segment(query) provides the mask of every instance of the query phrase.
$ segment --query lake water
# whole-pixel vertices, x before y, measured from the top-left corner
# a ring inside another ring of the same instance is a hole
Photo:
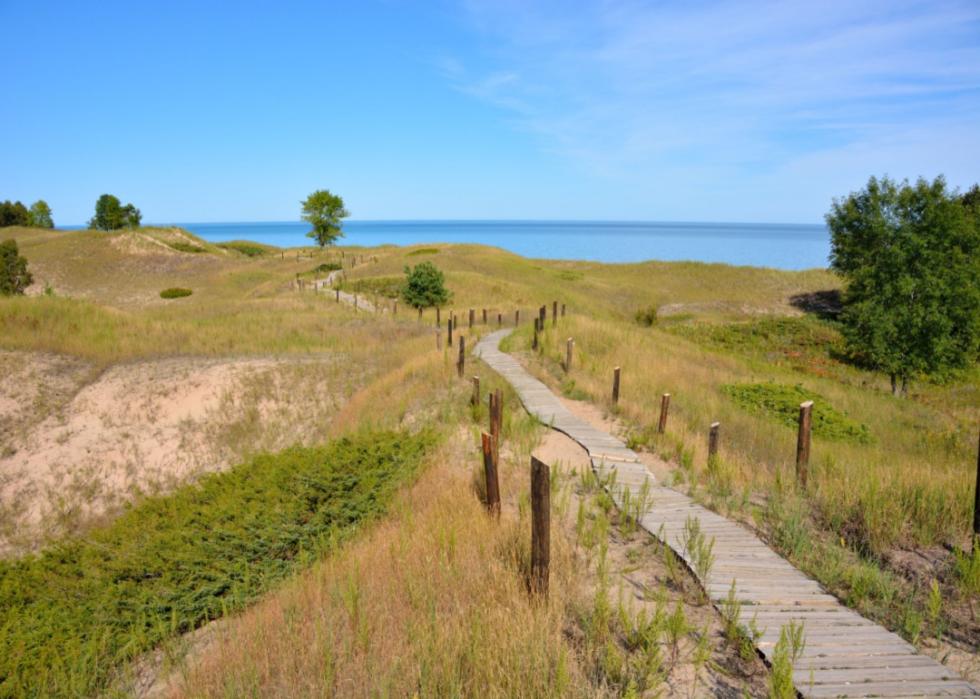
[[[384,244],[407,245],[423,243],[477,243],[499,247],[530,258],[577,259],[607,262],[635,262],[647,260],[689,260],[769,267],[794,270],[827,267],[830,247],[829,234],[824,225],[719,223],[532,221],[349,221],[343,225],[345,235],[341,244],[372,246]],[[308,245],[312,242],[305,235],[310,226],[302,222],[275,223],[190,223],[178,224],[211,242],[245,239],[284,247]]]

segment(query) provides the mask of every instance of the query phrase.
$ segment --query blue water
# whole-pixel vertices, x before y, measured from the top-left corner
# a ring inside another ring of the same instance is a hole
[[[477,243],[499,247],[530,258],[575,259],[609,262],[635,262],[647,260],[689,260],[769,267],[794,270],[827,267],[830,247],[829,234],[825,225],[724,223],[505,221],[349,221],[344,224],[345,235],[340,244],[371,246],[386,244],[405,245],[424,243]],[[276,223],[188,223],[180,225],[211,242],[244,239],[280,246],[308,246],[312,241],[304,235],[310,226],[301,222]]]

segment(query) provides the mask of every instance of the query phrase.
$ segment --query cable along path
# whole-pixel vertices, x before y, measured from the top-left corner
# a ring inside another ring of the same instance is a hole
[[[899,636],[852,611],[768,547],[753,532],[701,506],[684,494],[660,485],[626,444],[572,414],[546,386],[527,372],[516,359],[498,349],[500,341],[512,331],[508,329],[490,333],[477,344],[474,353],[512,385],[527,411],[544,424],[569,436],[587,451],[594,469],[601,478],[615,473],[615,487],[611,494],[619,507],[645,501],[651,503],[639,521],[641,526],[687,562],[717,608],[727,598],[733,582],[746,619],[754,616],[763,635],[755,644],[770,664],[782,627],[802,623],[805,646],[794,667],[794,685],[804,697],[925,697],[980,696],[980,691],[940,663],[920,653]],[[697,563],[682,544],[689,517],[697,520],[706,539],[714,539],[714,562],[706,576],[697,573]]]

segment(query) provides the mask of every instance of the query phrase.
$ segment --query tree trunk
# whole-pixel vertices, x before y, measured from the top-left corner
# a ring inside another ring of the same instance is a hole
[[[898,396],[898,385],[897,378],[898,380],[897,374],[893,373],[890,376],[891,388],[891,392],[893,396]]]

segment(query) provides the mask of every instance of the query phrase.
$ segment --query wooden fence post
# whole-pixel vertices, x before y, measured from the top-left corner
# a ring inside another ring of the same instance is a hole
[[[553,326],[557,326],[558,314],[558,302],[553,300],[552,309],[552,314]]]
[[[484,431],[481,435],[481,442],[485,475],[486,499],[486,505],[490,514],[499,517],[500,513],[500,500],[499,485],[497,469],[497,464],[494,457],[493,438]]]
[[[566,351],[565,372],[568,373],[570,372],[572,361],[572,356],[574,344],[574,340],[570,337],[566,340]]]
[[[973,526],[973,545],[975,549],[980,541],[980,439],[978,439],[977,470],[977,475],[975,487],[975,496]]]
[[[658,433],[662,435],[665,431],[669,409],[670,397],[670,393],[664,393],[662,396],[660,414],[658,425]]]
[[[539,340],[538,336],[539,330],[539,325],[540,321],[539,318],[534,318],[534,327],[532,343],[532,350],[538,350]]]
[[[620,389],[621,367],[614,367],[612,393],[612,403],[614,406],[618,404]]]
[[[458,377],[463,378],[465,367],[465,340],[464,336],[459,336],[459,351],[457,365]]]
[[[515,319],[514,324],[515,328],[519,326],[520,320],[520,310],[518,309],[519,310],[515,310]]]
[[[468,315],[468,326],[471,330],[474,325],[475,315],[475,311],[471,308]]]
[[[566,312],[566,304],[562,302],[561,307],[561,317],[565,318]]]
[[[483,307],[482,312],[482,319],[483,325],[487,325],[487,309]]]
[[[718,421],[711,423],[709,430],[708,451],[708,461],[710,467],[717,458],[718,447],[719,441],[719,432],[720,424]]]
[[[451,315],[447,320],[447,347],[452,348],[453,342],[453,323]]]
[[[472,379],[473,389],[473,393],[471,399],[471,405],[477,406],[480,402],[480,378],[477,376],[473,376]]]
[[[436,309],[436,325],[437,327],[441,327],[441,308],[437,306]]]
[[[494,463],[499,464],[499,448],[502,423],[502,394],[499,388],[488,395],[490,432],[493,444]]]
[[[539,309],[539,313],[540,325],[541,331],[543,331],[546,318],[546,305],[542,305]]]
[[[531,461],[531,495],[532,517],[531,566],[531,590],[533,594],[548,595],[550,554],[550,471],[549,466],[532,456]]]
[[[798,423],[798,435],[796,455],[796,470],[798,483],[801,487],[806,488],[808,479],[808,467],[810,452],[812,413],[813,401],[806,401],[800,404]]]
[[[500,312],[498,312],[498,327],[502,327],[502,313]]]

